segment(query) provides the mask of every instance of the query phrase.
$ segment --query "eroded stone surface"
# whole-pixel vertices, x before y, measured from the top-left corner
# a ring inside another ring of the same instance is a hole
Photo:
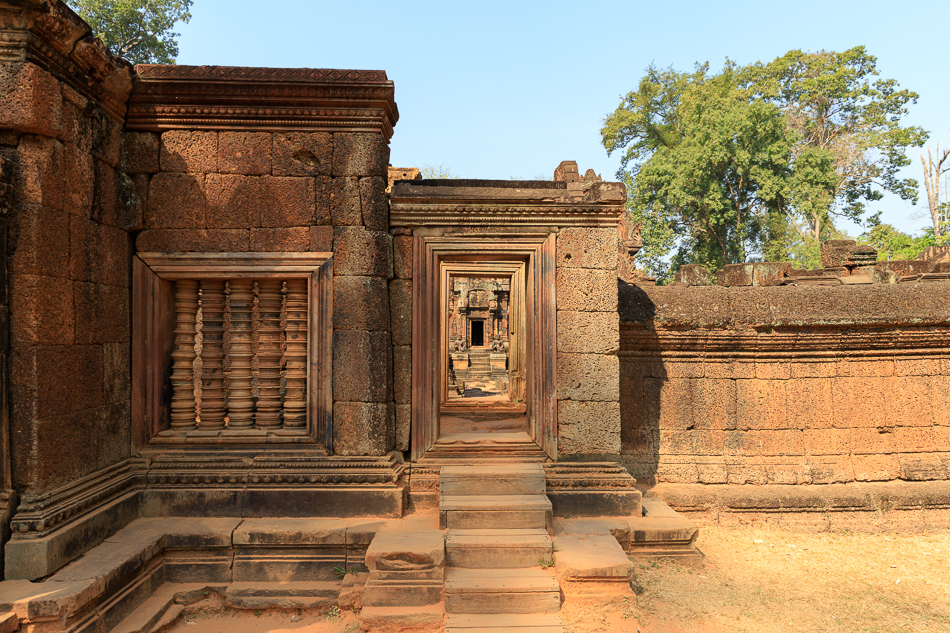
[[[441,531],[424,531],[420,532],[380,532],[369,546],[366,555],[366,565],[370,570],[389,571],[421,571],[442,567],[445,563],[445,543]]]

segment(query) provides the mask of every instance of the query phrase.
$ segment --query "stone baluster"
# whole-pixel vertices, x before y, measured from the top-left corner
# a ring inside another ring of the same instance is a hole
[[[197,405],[195,397],[195,386],[194,365],[195,357],[196,318],[198,307],[198,282],[194,280],[178,280],[175,284],[175,306],[176,320],[171,381],[173,392],[171,403],[170,425],[173,430],[184,431],[196,428]]]
[[[200,428],[204,430],[214,430],[223,428],[225,424],[225,404],[224,361],[225,357],[224,346],[224,309],[225,305],[224,282],[220,280],[206,279],[201,281],[202,337],[203,338],[201,355],[202,365],[201,380],[202,396],[200,412]]]
[[[308,279],[290,279],[285,282],[284,289],[286,296],[286,320],[284,362],[285,372],[284,427],[289,428],[301,428],[306,426],[307,418],[307,377],[308,357],[307,348],[308,318],[307,287]]]
[[[230,342],[228,359],[230,367],[227,398],[228,416],[228,428],[237,430],[251,428],[254,422],[254,404],[252,398],[252,341],[253,333],[252,312],[254,296],[252,281],[243,279],[233,279],[228,282],[229,291],[230,323],[229,337]]]
[[[281,424],[281,339],[281,281],[274,279],[258,281],[258,307],[255,325],[255,354],[257,361],[257,400],[255,418],[256,425],[260,428],[279,428]]]

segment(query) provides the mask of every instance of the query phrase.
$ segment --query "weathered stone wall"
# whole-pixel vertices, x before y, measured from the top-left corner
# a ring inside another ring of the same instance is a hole
[[[395,409],[395,450],[406,451],[410,446],[412,375],[412,315],[413,237],[410,229],[392,228],[394,278],[389,283],[389,296],[393,349],[393,382]]]
[[[0,63],[0,150],[12,182],[8,205],[9,225],[6,238],[10,311],[10,416],[14,486],[22,495],[45,490],[120,461],[129,455],[130,382],[129,378],[131,230],[139,227],[138,209],[131,203],[130,184],[120,170],[122,114],[129,87],[129,69],[113,60],[89,34],[88,27],[63,5],[53,0],[16,7],[16,1],[0,10],[0,21],[15,37],[5,40],[4,62]]]
[[[560,455],[617,455],[620,451],[619,363],[617,353],[620,345],[619,334],[617,275],[618,232],[616,228],[579,228],[563,228],[557,235],[556,251],[557,261],[556,274],[558,451]]]
[[[333,306],[334,350],[333,357],[333,453],[348,455],[381,455],[392,449],[394,440],[391,349],[388,280],[393,276],[392,243],[388,231],[388,205],[385,194],[389,149],[387,140],[379,133],[351,133],[170,130],[162,133],[140,132],[124,134],[123,145],[129,172],[144,203],[144,229],[137,237],[135,247],[139,252],[174,251],[221,252],[334,252]]]
[[[621,394],[623,460],[634,476],[644,482],[727,484],[822,484],[877,481],[950,479],[950,290],[950,283],[907,284],[852,287],[644,288],[621,286]]]

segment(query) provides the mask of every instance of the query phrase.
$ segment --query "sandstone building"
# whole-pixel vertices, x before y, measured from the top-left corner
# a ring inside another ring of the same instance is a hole
[[[724,521],[766,518],[832,527],[859,517],[902,528],[947,527],[950,477],[950,262],[938,249],[913,262],[876,263],[874,253],[850,243],[826,243],[822,270],[804,271],[769,262],[726,267],[712,286],[707,271],[686,266],[671,287],[655,287],[631,266],[639,234],[624,216],[625,189],[562,161],[551,181],[421,180],[413,170],[389,169],[389,145],[398,117],[393,84],[383,71],[139,65],[133,68],[109,55],[80,19],[58,0],[8,0],[0,4],[0,295],[2,406],[0,410],[0,532],[4,556],[0,608],[16,626],[75,631],[110,631],[165,585],[207,582],[227,587],[234,605],[255,605],[238,584],[333,580],[333,566],[368,568],[367,609],[376,588],[413,586],[419,608],[456,604],[440,574],[458,537],[437,535],[470,519],[458,486],[484,485],[483,464],[527,481],[524,516],[569,542],[578,532],[618,550],[691,557],[695,526],[675,511]],[[444,525],[411,534],[432,562],[412,583],[384,561],[406,543],[383,525],[426,508],[441,508]],[[607,534],[588,534],[577,518],[611,516]]]

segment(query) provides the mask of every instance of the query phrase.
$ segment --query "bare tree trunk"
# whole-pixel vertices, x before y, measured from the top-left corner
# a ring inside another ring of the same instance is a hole
[[[941,154],[938,143],[936,150],[937,160],[935,161],[933,155],[928,148],[926,159],[923,152],[920,156],[924,171],[924,182],[935,236],[943,235],[943,228],[940,221],[940,214],[941,198],[940,194],[941,176],[950,170],[950,165],[942,167],[950,155],[950,149],[945,149]]]

